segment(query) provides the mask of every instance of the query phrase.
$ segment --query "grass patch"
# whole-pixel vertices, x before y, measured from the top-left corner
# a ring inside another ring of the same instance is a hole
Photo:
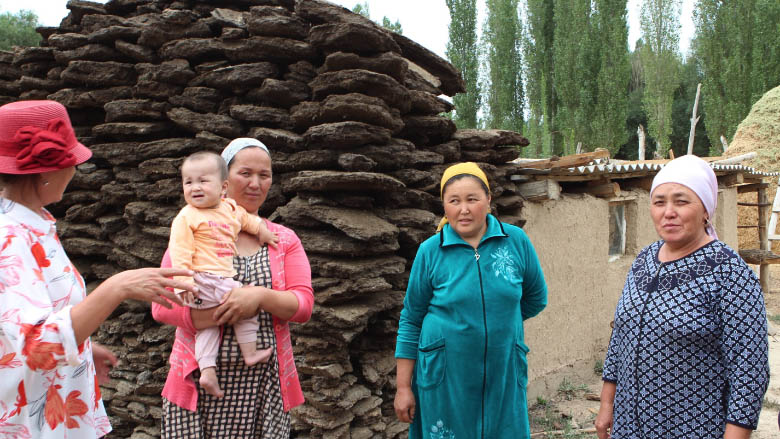
[[[602,375],[603,371],[603,361],[601,360],[596,360],[594,366],[593,370],[596,375]]]
[[[587,386],[583,384],[577,385],[571,382],[566,378],[564,378],[559,386],[558,390],[558,394],[565,398],[566,400],[570,400],[577,396],[581,392],[587,391]]]
[[[780,315],[774,314],[776,315],[768,315],[768,319],[773,323],[778,324],[780,324]]]
[[[773,400],[771,400],[765,397],[762,404],[762,408],[770,410],[780,410],[780,403],[777,402]]]

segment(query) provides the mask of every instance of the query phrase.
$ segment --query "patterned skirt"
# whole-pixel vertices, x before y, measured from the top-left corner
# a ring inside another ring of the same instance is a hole
[[[274,347],[273,353],[268,362],[246,367],[232,327],[228,326],[224,328],[217,364],[217,376],[225,397],[218,399],[209,395],[198,386],[199,370],[192,375],[199,392],[197,413],[180,407],[163,398],[162,439],[288,439],[290,435],[290,414],[283,409],[272,315],[264,311],[259,315],[258,349]],[[233,258],[237,274],[236,279],[244,285],[261,285],[271,288],[271,279],[267,247],[263,248],[253,256]]]

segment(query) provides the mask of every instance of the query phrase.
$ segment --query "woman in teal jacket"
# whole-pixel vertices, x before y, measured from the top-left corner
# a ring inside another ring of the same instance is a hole
[[[396,414],[402,422],[412,422],[409,435],[410,439],[499,438],[530,438],[526,397],[528,348],[524,343],[523,321],[538,314],[547,304],[547,289],[536,253],[526,234],[518,227],[500,222],[489,213],[491,199],[487,177],[475,163],[462,163],[446,169],[441,182],[441,193],[445,214],[438,233],[421,244],[413,264],[399,324],[396,350],[397,372]]]

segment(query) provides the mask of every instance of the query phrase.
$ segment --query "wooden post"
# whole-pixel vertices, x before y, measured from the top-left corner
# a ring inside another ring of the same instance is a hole
[[[723,149],[723,153],[725,153],[729,146],[728,143],[727,138],[726,140],[725,136],[721,135],[720,138],[720,140],[722,144]]]
[[[699,117],[697,117],[697,111],[699,100],[701,88],[701,83],[699,83],[697,87],[697,91],[691,119],[691,127],[689,135],[689,139],[687,153],[689,155],[693,154],[693,149],[695,133],[695,127],[699,120]]]
[[[761,250],[770,251],[770,246],[768,238],[767,219],[769,208],[768,196],[766,187],[759,187],[757,193],[758,213],[759,245]],[[770,265],[763,263],[759,267],[759,275],[761,287],[765,294],[769,294],[771,280]]]
[[[638,160],[645,160],[645,132],[641,123],[637,128],[638,142]]]

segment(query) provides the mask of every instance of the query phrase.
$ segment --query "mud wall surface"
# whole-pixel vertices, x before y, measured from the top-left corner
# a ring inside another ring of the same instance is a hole
[[[167,244],[170,222],[183,204],[178,170],[184,156],[199,150],[219,151],[234,137],[247,136],[261,139],[272,151],[275,182],[260,214],[293,228],[301,238],[312,265],[316,304],[311,322],[293,326],[294,347],[307,403],[293,412],[293,429],[296,437],[359,438],[405,436],[392,411],[395,333],[410,263],[420,242],[432,234],[441,211],[437,187],[442,170],[455,161],[477,161],[490,176],[495,210],[504,221],[517,223],[521,199],[506,176],[506,164],[528,140],[513,132],[460,130],[443,114],[453,107],[439,96],[463,92],[463,80],[449,63],[412,41],[328,2],[280,0],[113,0],[103,4],[73,0],[68,3],[70,13],[57,28],[41,28],[43,46],[0,53],[0,103],[21,99],[54,99],[69,109],[79,139],[94,151],[94,158],[79,168],[62,202],[52,207],[65,248],[91,286],[121,270],[158,265]],[[94,337],[118,353],[121,360],[103,394],[115,430],[110,437],[143,439],[159,437],[162,391],[174,329],[153,322],[147,304],[129,303],[117,310]]]

